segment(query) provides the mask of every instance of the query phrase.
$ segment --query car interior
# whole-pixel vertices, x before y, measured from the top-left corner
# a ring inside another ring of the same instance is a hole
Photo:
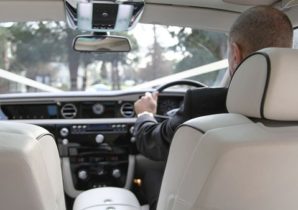
[[[158,201],[157,210],[249,210],[256,209],[269,210],[282,209],[293,210],[298,208],[298,170],[295,166],[298,161],[298,111],[297,84],[298,32],[298,0],[108,0],[0,0],[0,101],[0,209],[15,210],[150,210],[142,188],[145,174],[150,170],[165,169]],[[159,91],[156,119],[163,122],[183,103],[184,95],[188,88],[201,88],[205,87],[228,87],[227,105],[228,113],[195,118],[182,124],[175,132],[167,161],[156,161],[148,159],[137,150],[134,127],[137,117],[133,104],[147,92]],[[226,49],[229,29],[238,16],[247,9],[257,5],[270,5],[284,12],[292,22],[294,37],[293,49],[269,48],[253,53],[242,62],[232,79],[229,75]],[[116,5],[118,10],[126,8],[130,15],[128,19],[115,17],[117,23],[111,26],[110,21],[93,23],[81,15],[91,4],[98,12],[103,8],[115,9],[102,5]]]

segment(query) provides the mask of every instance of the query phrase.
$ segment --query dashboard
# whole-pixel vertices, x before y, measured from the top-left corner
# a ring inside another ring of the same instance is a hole
[[[3,114],[4,112],[8,119],[66,119],[77,119],[100,118],[110,118],[133,117],[134,114],[133,109],[133,105],[131,102],[119,101],[121,102],[115,101],[71,101],[66,102],[44,103],[33,104],[31,103],[19,105],[3,105],[2,108]]]
[[[133,103],[143,95],[140,93],[131,93],[132,95],[128,94],[124,95],[98,96],[85,96],[79,95],[71,97],[69,95],[66,99],[64,95],[58,95],[50,97],[43,96],[41,99],[38,95],[30,95],[27,100],[23,97],[18,100],[17,96],[4,99],[0,97],[2,117],[11,120],[38,120],[61,119],[89,119],[112,118],[131,118],[136,117],[133,108]],[[157,113],[159,115],[165,115],[169,110],[177,108],[183,103],[183,94],[171,94],[162,94],[159,96]]]
[[[135,120],[134,102],[142,96],[145,92],[125,92],[118,91],[114,92],[105,92],[96,94],[76,93],[55,93],[18,94],[4,95],[0,96],[0,119],[34,124],[43,127],[52,133],[55,137],[62,165],[62,171],[65,191],[67,195],[73,198],[77,196],[82,191],[97,187],[108,186],[130,188],[134,178],[135,166],[135,158],[138,153],[135,144],[136,139],[133,136],[133,132]],[[159,95],[157,115],[164,115],[170,110],[179,107],[183,101],[184,92],[164,92]]]

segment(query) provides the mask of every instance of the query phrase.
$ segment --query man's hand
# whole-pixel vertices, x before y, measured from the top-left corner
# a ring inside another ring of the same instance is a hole
[[[139,114],[146,111],[147,112],[154,114],[156,114],[157,108],[157,102],[158,94],[157,92],[153,93],[146,92],[144,96],[143,96],[138,100],[135,102],[134,107],[136,114]]]

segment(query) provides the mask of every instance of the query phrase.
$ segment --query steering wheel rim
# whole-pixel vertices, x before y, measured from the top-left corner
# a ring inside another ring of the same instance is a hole
[[[186,85],[199,88],[205,87],[209,87],[208,86],[204,84],[194,80],[190,80],[184,79],[186,80],[179,80],[170,82],[160,86],[158,88],[157,87],[155,91],[159,93],[163,92],[164,90],[172,86],[179,85]],[[159,121],[161,122],[161,121],[169,118],[170,116],[158,114],[155,114],[155,118]],[[174,112],[173,113],[174,115]]]
[[[199,88],[202,87],[206,87],[208,86],[204,84],[194,80],[190,80],[184,79],[186,80],[179,80],[170,82],[162,85],[157,88],[156,87],[156,92],[160,93],[164,91],[166,89],[173,86],[180,85],[186,85]]]

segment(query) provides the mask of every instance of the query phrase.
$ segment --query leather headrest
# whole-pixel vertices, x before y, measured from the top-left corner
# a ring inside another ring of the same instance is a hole
[[[229,112],[242,114],[249,117],[260,118],[271,120],[286,121],[298,121],[298,49],[278,48],[266,48],[250,55],[240,64],[233,77],[228,91],[227,100],[227,108]]]

